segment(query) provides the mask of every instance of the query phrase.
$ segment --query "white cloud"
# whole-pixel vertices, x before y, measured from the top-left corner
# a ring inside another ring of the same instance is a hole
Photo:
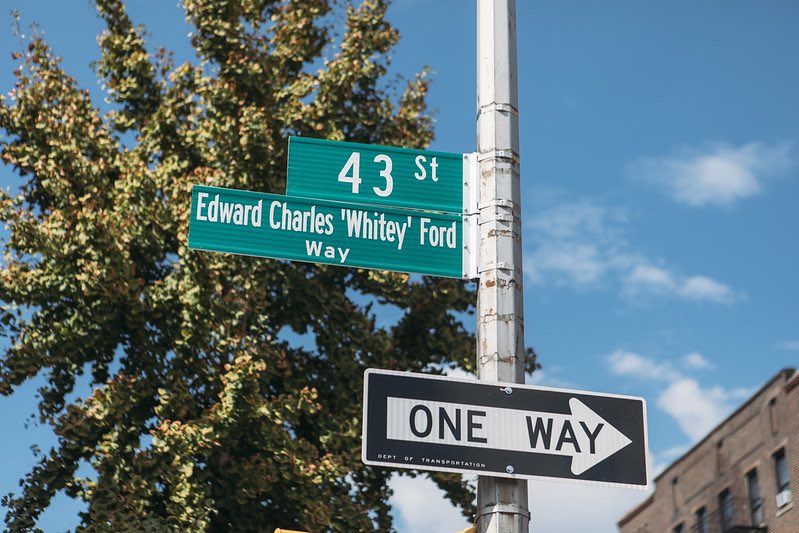
[[[683,363],[688,367],[694,369],[709,369],[714,366],[703,356],[697,352],[692,352],[683,356]]]
[[[389,485],[393,491],[390,501],[397,530],[402,533],[452,533],[467,528],[470,524],[460,511],[445,498],[444,492],[435,485],[432,481],[425,477],[413,478],[394,474],[391,479]]]
[[[611,354],[608,358],[611,373],[619,375],[650,379],[658,381],[678,379],[679,375],[672,367],[669,363],[658,363],[632,352],[617,350]]]
[[[739,295],[728,286],[706,276],[693,276],[687,277],[678,275],[660,267],[642,263],[634,266],[627,277],[623,280],[624,286],[624,294],[629,298],[635,299],[647,295],[671,296],[680,298],[684,300],[699,302],[704,301],[715,303],[730,304],[738,299]]]
[[[621,518],[647,497],[652,492],[615,487],[533,480],[528,482],[529,504],[531,515],[531,531],[567,533],[615,533],[619,530],[616,525]]]
[[[654,184],[679,203],[695,207],[708,205],[717,206],[730,206],[740,200],[762,192],[764,179],[784,172],[793,165],[792,148],[786,143],[771,146],[756,142],[737,147],[718,143],[702,151],[684,150],[674,156],[659,158],[643,158],[631,164],[628,171],[635,177]]]
[[[532,480],[528,484],[529,501],[528,506],[531,513],[531,531],[556,531],[560,533],[581,533],[587,531],[594,533],[616,533],[616,524],[624,515],[647,497],[652,492],[605,486]],[[396,528],[401,533],[453,533],[469,526],[467,520],[443,497],[443,493],[427,478],[408,478],[394,475],[390,483],[394,493],[391,499]]]
[[[617,225],[627,220],[626,213],[620,209],[612,209],[587,200],[583,200],[575,202],[563,203],[551,208],[529,220],[528,227],[536,234],[542,234],[554,239],[571,240],[588,236],[593,240],[600,240],[605,241],[614,236]]]
[[[608,369],[612,374],[648,380],[656,384],[661,390],[658,395],[657,406],[675,419],[681,429],[692,442],[701,438],[727,415],[738,402],[750,396],[752,391],[742,388],[707,387],[702,385],[694,378],[683,374],[669,361],[656,361],[633,352],[621,350],[616,350],[607,357]],[[713,367],[706,358],[697,352],[692,352],[685,355],[681,360],[684,365],[693,370]]]
[[[563,373],[563,369],[557,365],[553,366],[547,365],[547,368],[537,369],[535,372],[526,374],[524,382],[528,385],[556,388],[579,389],[579,385],[569,380],[558,376]]]
[[[526,222],[524,268],[528,280],[539,285],[567,286],[580,290],[607,289],[617,285],[628,300],[637,301],[647,296],[669,297],[698,302],[733,303],[738,295],[728,286],[709,277],[700,275],[685,276],[659,265],[632,249],[625,239],[628,222],[627,214],[622,210],[610,208],[594,202],[584,200],[564,203],[540,211]]]
[[[799,340],[794,340],[792,341],[787,341],[781,342],[776,345],[776,348],[780,350],[795,351],[799,351]]]
[[[738,391],[728,391],[721,387],[702,388],[696,380],[689,378],[681,378],[671,383],[660,395],[657,401],[659,407],[675,418],[682,431],[696,442],[703,437],[726,416],[731,412],[738,395]]]
[[[473,373],[467,371],[459,367],[455,367],[453,368],[447,368],[444,370],[444,374],[449,377],[472,380],[478,380],[477,376]]]
[[[674,290],[677,284],[672,273],[662,268],[650,265],[640,264],[634,267],[626,280],[629,284],[649,287],[655,290],[659,290],[670,291]]]
[[[680,295],[689,300],[704,300],[722,303],[731,303],[736,297],[731,288],[719,282],[704,276],[693,276],[688,278],[680,285],[679,290]]]
[[[626,214],[621,210],[608,208],[597,203],[584,201],[562,203],[540,211],[526,221],[525,242],[530,253],[526,254],[524,262],[525,274],[535,283],[548,283],[583,288],[596,287],[604,283],[610,271],[615,268],[616,259],[622,252],[616,249],[621,239],[619,233],[626,219]]]
[[[747,399],[754,394],[755,390],[750,388],[742,387],[738,387],[729,390],[729,394],[731,398],[738,400],[743,400]]]
[[[595,285],[605,276],[608,266],[600,256],[597,247],[590,244],[578,243],[564,243],[560,244],[548,243],[537,250],[536,254],[527,261],[531,263],[529,270],[526,268],[528,274],[534,281],[539,282],[543,281],[545,277],[549,277],[557,284],[566,284],[574,286],[590,286]]]
[[[609,271],[614,267],[615,257],[618,253],[615,249],[620,238],[619,232],[627,218],[622,210],[608,208],[593,202],[583,201],[562,203],[542,211],[527,220],[527,237],[536,249],[525,258],[525,272],[534,282],[583,287],[592,287],[601,284]]]

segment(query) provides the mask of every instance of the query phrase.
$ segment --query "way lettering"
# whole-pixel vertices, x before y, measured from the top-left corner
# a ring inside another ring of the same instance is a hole
[[[576,435],[572,422],[567,419],[558,420],[559,424],[555,424],[555,419],[548,417],[535,416],[535,423],[532,416],[525,416],[530,445],[533,450],[541,449],[548,451],[552,449],[553,439],[553,424],[557,435],[554,451],[562,451],[565,445],[571,445],[575,453],[581,453],[585,447],[585,439],[582,434],[588,439],[588,453],[595,454],[597,438],[605,423],[599,423],[592,429],[582,420],[578,421],[581,431],[580,438]],[[559,432],[556,428],[560,425]],[[583,444],[581,449],[581,440]]]

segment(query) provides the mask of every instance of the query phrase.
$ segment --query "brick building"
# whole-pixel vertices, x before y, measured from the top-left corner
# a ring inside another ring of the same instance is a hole
[[[655,490],[649,498],[626,515],[618,523],[621,533],[742,533],[746,532],[799,533],[799,407],[799,371],[786,368],[773,377],[754,395],[691,449],[664,470],[655,480]]]

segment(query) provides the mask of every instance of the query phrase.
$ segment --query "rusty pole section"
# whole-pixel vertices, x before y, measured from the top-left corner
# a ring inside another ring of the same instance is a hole
[[[524,383],[524,359],[520,190],[515,0],[477,0],[477,144],[479,168],[479,277],[477,312],[477,365],[480,380]],[[525,480],[479,476],[478,481],[476,526],[479,533],[519,533],[528,531],[530,517],[527,500],[527,484]],[[513,473],[513,464],[506,467],[509,473]]]

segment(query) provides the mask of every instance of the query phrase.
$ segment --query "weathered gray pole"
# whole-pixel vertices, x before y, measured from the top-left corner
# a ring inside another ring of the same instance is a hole
[[[515,0],[477,0],[477,92],[478,96],[477,141],[479,168],[479,280],[477,312],[477,365],[480,380],[524,383],[523,286],[521,235],[517,68],[516,51]],[[527,501],[527,482],[523,480],[480,476],[478,480],[476,525],[478,532],[505,533],[528,532],[530,518]],[[513,465],[507,465],[508,472],[512,472]]]

